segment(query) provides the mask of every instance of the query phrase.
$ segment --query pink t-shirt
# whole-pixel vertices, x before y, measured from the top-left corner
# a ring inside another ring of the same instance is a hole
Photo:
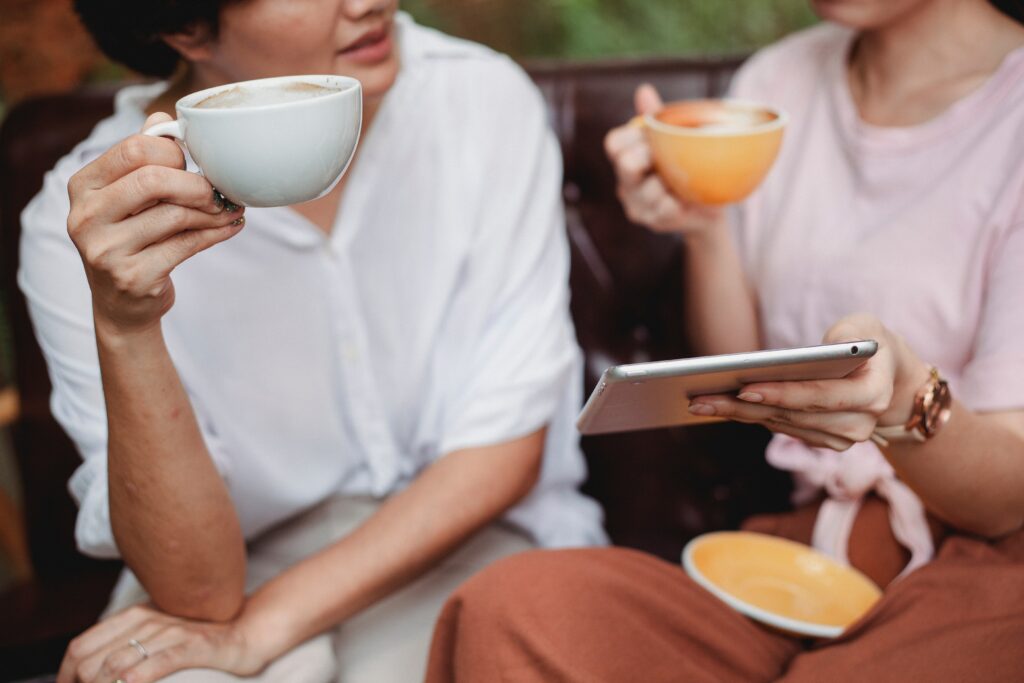
[[[823,24],[794,35],[756,54],[742,69],[733,83],[733,96],[778,105],[791,116],[779,159],[762,187],[739,209],[736,234],[744,265],[758,292],[763,340],[769,349],[818,343],[830,325],[851,312],[869,312],[903,337],[923,360],[938,367],[963,405],[978,412],[1024,409],[1024,203],[1024,48],[1011,53],[988,81],[931,121],[910,127],[888,128],[870,125],[860,120],[849,90],[845,64],[854,34],[835,25]],[[861,495],[873,488],[894,503],[894,531],[914,553],[913,567],[926,560],[932,551],[917,498],[892,477],[892,472],[873,443],[860,444],[843,454],[812,448],[778,435],[769,446],[768,458],[778,466],[800,472],[798,496],[807,499],[811,489],[824,486],[833,497],[849,504],[825,506],[814,543],[843,558],[846,535]]]

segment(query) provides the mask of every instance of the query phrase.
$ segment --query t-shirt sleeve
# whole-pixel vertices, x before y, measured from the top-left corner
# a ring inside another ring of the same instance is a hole
[[[766,49],[753,54],[738,68],[731,81],[728,90],[728,97],[756,101],[765,101],[772,90],[772,72],[769,62],[772,56]]]
[[[483,179],[478,229],[466,267],[465,276],[449,316],[446,366],[455,378],[445,402],[439,455],[465,448],[497,444],[532,433],[551,422],[571,382],[578,381],[579,355],[569,314],[569,256],[561,197],[561,162],[557,142],[549,128],[541,96],[523,74],[510,65],[490,87],[499,101],[491,101],[481,112],[501,113],[474,138],[490,141],[478,156]]]
[[[728,91],[728,97],[756,102],[771,102],[769,95],[773,92],[772,81],[773,71],[770,64],[773,58],[770,52],[771,47],[754,54],[741,65],[732,79]],[[748,271],[751,267],[751,257],[756,250],[753,243],[754,237],[752,233],[757,210],[751,199],[731,205],[727,209],[734,244],[739,254],[741,262]]]
[[[1024,206],[1016,214],[1010,226],[993,246],[990,255],[984,302],[971,360],[967,363],[956,390],[957,397],[972,410],[986,412],[1024,409],[1024,309],[1021,304],[1021,294],[1024,290]]]

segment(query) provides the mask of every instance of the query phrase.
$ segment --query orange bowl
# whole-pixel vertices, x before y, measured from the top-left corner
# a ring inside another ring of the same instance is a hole
[[[824,638],[835,638],[868,611],[881,596],[881,590],[869,579],[852,567],[846,566],[805,545],[767,535],[749,532],[716,532],[696,537],[683,550],[683,565],[688,574],[700,585],[738,611],[778,630],[797,635]]]
[[[693,100],[670,103],[655,113],[633,120],[646,130],[656,169],[668,187],[683,200],[709,205],[723,205],[737,202],[747,197],[763,180],[777,157],[787,120],[784,112],[765,106],[740,100]]]

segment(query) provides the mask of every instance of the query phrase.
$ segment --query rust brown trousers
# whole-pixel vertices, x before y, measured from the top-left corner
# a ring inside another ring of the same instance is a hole
[[[689,579],[679,566],[636,551],[618,548],[530,552],[499,561],[460,587],[447,602],[435,629],[427,682],[534,682],[785,681],[789,683],[849,681],[886,682],[1024,681],[1024,530],[992,543],[933,527],[938,549],[934,561],[897,581],[892,581],[909,558],[892,536],[884,502],[869,498],[858,517],[850,540],[850,562],[887,589],[878,604],[840,638],[830,641],[802,641],[765,629],[728,607]],[[745,528],[808,542],[817,509],[804,509],[790,514],[752,518]]]

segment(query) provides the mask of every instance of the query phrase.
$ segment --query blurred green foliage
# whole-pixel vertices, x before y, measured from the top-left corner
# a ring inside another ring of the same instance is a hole
[[[451,33],[483,42],[519,58],[550,58],[595,59],[626,56],[743,53],[751,51],[816,21],[806,0],[402,0],[402,6],[421,22]]]

